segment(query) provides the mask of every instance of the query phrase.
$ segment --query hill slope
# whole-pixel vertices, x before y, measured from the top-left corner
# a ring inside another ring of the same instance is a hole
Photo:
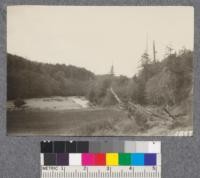
[[[58,95],[60,96],[85,95],[89,81],[94,78],[94,74],[86,69],[77,67],[71,65],[67,65],[55,64],[57,65],[41,63],[30,61],[24,58],[15,55],[7,54],[7,87],[8,99],[14,99],[19,97],[22,98],[31,98],[38,97],[53,96]]]

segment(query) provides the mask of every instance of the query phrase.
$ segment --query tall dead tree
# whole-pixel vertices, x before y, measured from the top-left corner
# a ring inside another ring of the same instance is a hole
[[[153,62],[156,63],[156,52],[155,45],[155,41],[153,41]]]

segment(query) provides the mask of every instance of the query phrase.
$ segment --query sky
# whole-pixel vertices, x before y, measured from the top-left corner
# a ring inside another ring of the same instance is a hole
[[[194,30],[194,16],[193,7],[181,6],[89,6],[7,6],[7,52],[21,56],[33,61],[56,64],[56,63],[83,67],[97,74],[104,74],[109,73],[112,63],[114,66],[114,71],[116,75],[125,75],[131,77],[138,72],[140,64],[140,57],[147,48],[151,59],[153,55],[152,44],[154,39],[157,53],[156,56],[158,60],[162,60],[166,52],[166,46],[170,45],[173,49],[177,51],[184,47],[193,50]]]

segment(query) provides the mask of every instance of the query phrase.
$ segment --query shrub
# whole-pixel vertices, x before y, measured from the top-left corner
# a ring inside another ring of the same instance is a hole
[[[24,100],[19,98],[15,100],[14,103],[15,107],[19,108],[26,104]]]

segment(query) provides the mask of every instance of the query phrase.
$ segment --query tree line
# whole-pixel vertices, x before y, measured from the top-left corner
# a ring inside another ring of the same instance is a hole
[[[131,78],[124,76],[116,76],[112,73],[104,75],[96,75],[88,70],[70,65],[58,64],[49,64],[33,62],[19,56],[8,54],[7,57],[8,72],[7,79],[7,87],[8,99],[41,97],[56,96],[86,96],[93,104],[97,105],[108,106],[115,105],[116,101],[109,89],[112,87],[124,103],[130,101],[137,104],[146,105],[173,105],[178,104],[185,100],[186,98],[191,97],[193,79],[193,52],[187,49],[183,49],[178,52],[169,54],[163,59],[160,61],[151,60],[147,53],[145,53],[141,56],[140,63],[141,63],[139,72]]]
[[[159,61],[151,60],[147,53],[144,53],[141,57],[140,62],[141,64],[139,73],[130,78],[125,77],[127,76],[120,76],[106,75],[97,77],[91,85],[88,95],[89,100],[94,103],[102,105],[112,105],[116,103],[116,102],[109,89],[111,86],[115,91],[123,102],[126,103],[130,101],[137,104],[146,105],[174,105],[180,103],[189,97],[191,97],[192,90],[193,60],[193,52],[187,49],[183,49],[176,53],[168,54],[163,60]]]
[[[10,54],[7,54],[7,99],[26,98],[42,97],[55,96],[79,96],[86,95],[88,88],[88,84],[94,77],[93,73],[83,68],[76,67],[71,65],[57,64],[50,64],[35,62],[26,59],[19,56],[14,55]]]

